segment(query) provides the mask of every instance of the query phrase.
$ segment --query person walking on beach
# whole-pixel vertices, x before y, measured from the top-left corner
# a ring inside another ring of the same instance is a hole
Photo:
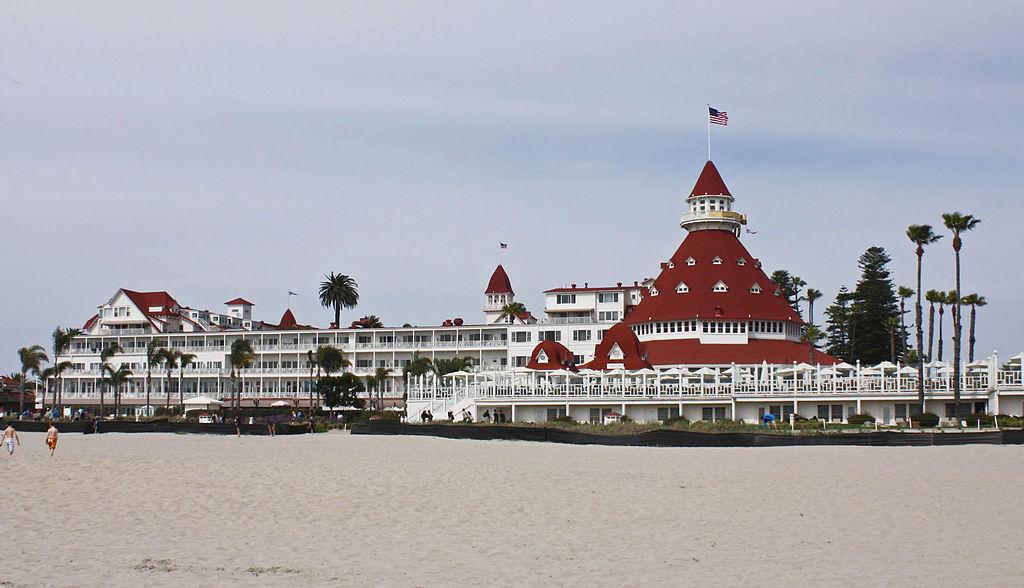
[[[19,439],[16,431],[10,423],[3,431],[3,442],[9,452],[9,455],[13,455],[16,442],[20,447],[20,439]]]
[[[47,430],[46,443],[50,450],[50,457],[53,457],[55,450],[57,446],[58,442],[59,433],[52,420],[49,424],[49,429]]]

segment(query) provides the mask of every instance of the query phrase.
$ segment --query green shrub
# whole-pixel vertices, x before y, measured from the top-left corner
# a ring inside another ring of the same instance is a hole
[[[978,426],[979,420],[982,426],[990,426],[994,424],[994,419],[993,415],[976,413],[966,416],[963,420],[967,422],[967,426]]]
[[[924,413],[912,417],[912,423],[920,427],[936,427],[940,420],[939,416],[933,413]]]
[[[682,426],[689,425],[690,421],[686,418],[682,416],[677,416],[661,422],[665,426]]]
[[[620,418],[620,422],[625,423],[630,423],[635,422],[631,418],[623,414]]]
[[[573,423],[577,422],[570,416],[566,415],[566,416],[557,417],[557,418],[549,420],[548,422],[561,423]]]
[[[869,413],[864,413],[860,414],[856,414],[848,416],[847,422],[850,424],[862,425],[866,423],[873,423],[877,420]]]

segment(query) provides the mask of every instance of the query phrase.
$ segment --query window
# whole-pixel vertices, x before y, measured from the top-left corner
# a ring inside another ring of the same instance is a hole
[[[625,357],[620,347],[615,343],[612,348],[609,352],[609,358],[613,360],[621,360]]]
[[[356,368],[368,368],[372,367],[372,360],[366,359],[357,359],[356,364]]]
[[[619,316],[619,311],[599,311],[598,316],[600,321],[617,321]]]
[[[719,281],[714,285],[713,290],[715,292],[726,292],[728,291],[728,287],[726,285],[723,281]]]
[[[598,293],[598,303],[615,303],[619,302],[619,293],[615,292],[608,293]]]
[[[576,294],[558,294],[556,300],[557,304],[576,304]]]
[[[702,407],[702,420],[708,421],[726,420],[726,407]]]
[[[590,341],[592,333],[589,329],[584,329],[580,330],[573,330],[573,341]]]
[[[679,409],[677,405],[672,407],[658,407],[658,420],[663,422],[672,419],[679,418]]]
[[[746,260],[742,257],[740,257],[737,261],[737,265],[740,266],[745,266],[746,264]]]
[[[539,363],[548,363],[548,357],[545,351],[542,348],[537,354],[534,359]]]
[[[689,288],[685,282],[681,282],[677,285],[676,292],[679,293],[684,293],[689,292]]]
[[[585,360],[584,356],[580,355],[574,355],[573,358],[573,365],[579,365],[584,364]]]
[[[603,340],[603,337],[607,330],[605,329],[599,329],[597,332],[597,340],[599,341]],[[635,326],[634,329],[635,331]]]
[[[696,261],[693,257],[688,257],[686,261],[687,266],[694,266],[696,265]]]
[[[553,421],[560,418],[564,418],[566,416],[566,412],[565,408],[548,408],[547,411],[547,421]]]
[[[512,341],[515,343],[527,343],[531,341],[531,333],[527,331],[521,331],[517,332],[512,332]]]
[[[539,340],[560,341],[560,331],[554,330],[556,331],[543,331],[539,332]]]
[[[529,356],[518,356],[514,357],[514,367],[525,367],[529,362]]]
[[[722,263],[722,258],[718,256],[715,256],[712,260],[712,264],[715,265],[721,265]]]
[[[656,287],[655,286],[651,286],[649,290],[651,297],[656,296],[658,295],[658,291]]]
[[[754,283],[750,288],[749,292],[756,294],[762,293],[762,289],[758,283]]]

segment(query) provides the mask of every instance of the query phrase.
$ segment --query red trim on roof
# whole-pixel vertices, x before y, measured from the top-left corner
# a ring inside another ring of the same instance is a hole
[[[491,276],[484,294],[514,294],[509,278],[502,265],[499,264],[494,271]]]
[[[649,341],[645,343],[650,362],[654,365],[702,364],[706,365],[753,364],[765,362],[775,364],[807,363],[810,358],[807,344],[784,340],[751,339],[745,344],[703,344],[697,339],[680,339]],[[842,361],[821,351],[815,351],[814,363],[829,365],[840,363]]]
[[[240,297],[224,303],[226,305],[242,305],[255,306],[254,304]]]
[[[689,196],[718,195],[732,196],[712,160],[708,160],[701,172],[699,177],[692,190]]]
[[[546,290],[545,293],[585,292],[610,291],[624,291],[633,288],[637,288],[640,286],[626,285],[621,286],[601,287],[562,287]]]
[[[564,369],[575,370],[574,361],[574,355],[570,350],[560,343],[552,340],[543,340],[538,343],[531,353],[529,362],[526,367],[530,369],[541,370],[553,370]],[[542,350],[546,356],[547,362],[542,362],[538,361],[538,356]]]
[[[689,233],[671,259],[673,267],[665,267],[653,283],[658,293],[657,297],[647,293],[624,321],[631,324],[659,321],[695,319],[752,319],[785,321],[803,324],[797,312],[791,308],[784,298],[773,295],[777,287],[764,272],[734,234],[724,230],[700,230]],[[721,280],[728,288],[728,292],[714,292],[713,288]],[[687,284],[688,292],[677,294],[676,289],[680,282]],[[750,288],[756,283],[761,287],[761,294],[751,293]],[[722,264],[716,265],[711,262],[715,256],[722,258]],[[697,262],[691,267],[685,262],[691,257]],[[746,259],[745,265],[737,265],[740,258]]]

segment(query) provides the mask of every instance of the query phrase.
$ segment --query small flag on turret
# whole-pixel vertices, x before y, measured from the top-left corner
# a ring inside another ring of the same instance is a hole
[[[505,243],[499,242],[500,248],[503,249],[507,249],[508,247],[509,246]]]
[[[709,107],[709,119],[712,124],[728,125],[728,117],[727,112],[718,110],[714,108]]]
[[[290,296],[297,296],[298,294],[290,290],[288,292],[289,297]]]

